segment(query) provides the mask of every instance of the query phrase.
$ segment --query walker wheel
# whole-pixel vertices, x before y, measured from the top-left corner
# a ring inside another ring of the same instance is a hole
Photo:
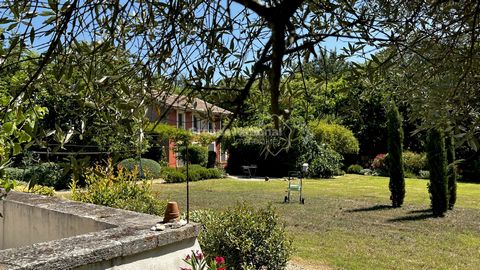
[[[305,199],[303,197],[301,200],[301,204],[305,204]]]
[[[287,196],[285,196],[284,199],[284,203],[287,203],[289,201]]]

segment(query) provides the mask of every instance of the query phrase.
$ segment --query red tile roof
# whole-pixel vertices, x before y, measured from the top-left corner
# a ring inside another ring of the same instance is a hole
[[[229,115],[233,114],[231,111],[227,110],[195,97],[189,97],[181,95],[164,92],[157,92],[152,95],[157,101],[173,108],[208,113]]]

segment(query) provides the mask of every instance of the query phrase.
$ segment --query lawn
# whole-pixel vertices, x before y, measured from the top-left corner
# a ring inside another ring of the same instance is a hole
[[[458,200],[455,210],[448,212],[446,218],[432,218],[428,210],[429,200],[426,180],[407,179],[405,205],[400,209],[389,208],[388,178],[352,175],[346,175],[335,179],[323,180],[305,180],[304,185],[306,202],[304,206],[297,203],[283,204],[286,182],[277,180],[267,182],[224,179],[195,182],[191,184],[191,209],[222,209],[243,202],[257,206],[262,206],[273,203],[281,217],[285,222],[288,231],[294,242],[295,252],[292,260],[308,269],[477,269],[480,264],[480,185],[474,184],[460,183],[458,187]],[[185,183],[181,184],[155,184],[154,189],[160,192],[161,199],[177,200],[184,211],[186,198]]]

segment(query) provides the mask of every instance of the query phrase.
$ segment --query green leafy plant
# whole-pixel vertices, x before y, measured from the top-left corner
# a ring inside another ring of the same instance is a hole
[[[320,147],[319,150],[311,162],[310,160],[309,167],[307,173],[308,176],[311,177],[330,178],[334,176],[339,174],[341,170],[340,170],[342,158],[340,154],[331,149],[327,147]]]
[[[411,173],[418,175],[421,170],[426,170],[428,166],[427,163],[426,153],[418,153],[410,151],[406,151],[404,152],[403,153],[403,158],[405,170]]]
[[[357,164],[352,164],[354,165],[350,165],[347,169],[347,173],[357,174],[361,174],[361,172],[363,169],[363,167],[362,166]]]
[[[63,167],[56,163],[52,162],[47,162],[27,167],[26,168],[22,179],[18,179],[30,183],[30,187],[31,186],[35,185],[33,184],[46,186],[53,187],[57,190],[64,189],[68,188],[69,183],[71,179],[70,175],[64,171]]]
[[[130,171],[134,171],[134,170],[138,172],[140,177],[142,177],[142,172],[141,171],[143,168],[143,173],[146,179],[156,179],[161,177],[161,168],[159,163],[153,160],[143,158],[139,160],[139,159],[130,158],[128,159],[122,160],[117,166],[117,167],[121,167],[125,170]]]
[[[315,138],[319,144],[325,144],[330,146],[334,150],[338,153],[342,155],[350,154],[354,154],[358,153],[359,149],[359,145],[358,141],[353,134],[349,129],[343,126],[336,124],[331,124],[324,121],[315,121],[310,124],[311,130]]]
[[[21,192],[38,194],[41,195],[49,196],[53,196],[55,195],[55,191],[54,188],[46,186],[38,185],[34,185],[30,187],[26,184],[16,184],[13,190]]]
[[[196,211],[192,213],[191,217],[193,221],[201,222],[204,226],[204,230],[200,231],[199,240],[208,259],[216,255],[224,257],[227,263],[228,269],[284,269],[289,258],[292,252],[291,240],[287,237],[284,225],[281,224],[278,216],[271,205],[265,208],[258,209],[242,204],[221,212],[205,211]]]
[[[189,145],[188,150],[188,160],[190,164],[197,164],[203,167],[207,166],[208,158],[208,151],[207,147],[199,145]],[[186,160],[186,148],[184,147],[178,147],[179,152],[183,160]]]
[[[76,180],[74,179],[71,184],[72,199],[79,201],[129,210],[150,214],[159,215],[163,215],[165,206],[156,199],[152,191],[150,183],[145,180],[137,184],[138,177],[138,173],[137,169],[130,171],[125,170],[121,167],[116,171],[110,159],[106,167],[97,164],[94,168],[88,168],[85,174],[86,184],[85,189],[78,189]]]

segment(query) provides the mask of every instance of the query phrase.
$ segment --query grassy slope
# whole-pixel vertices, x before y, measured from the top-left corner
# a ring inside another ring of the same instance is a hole
[[[456,209],[448,213],[447,217],[442,219],[431,218],[428,210],[429,202],[426,180],[408,179],[405,205],[400,209],[389,209],[388,178],[348,175],[336,179],[328,180],[308,180],[304,183],[306,202],[305,206],[297,203],[282,204],[287,182],[280,181],[260,182],[250,182],[234,180],[213,180],[191,183],[191,209],[222,209],[242,201],[259,206],[273,203],[286,223],[288,231],[293,238],[296,251],[293,259],[313,268],[328,267],[346,269],[476,269],[480,264],[480,185],[459,183]],[[155,189],[160,191],[162,199],[167,198],[178,201],[185,210],[185,184],[170,184],[168,185],[155,185]]]

